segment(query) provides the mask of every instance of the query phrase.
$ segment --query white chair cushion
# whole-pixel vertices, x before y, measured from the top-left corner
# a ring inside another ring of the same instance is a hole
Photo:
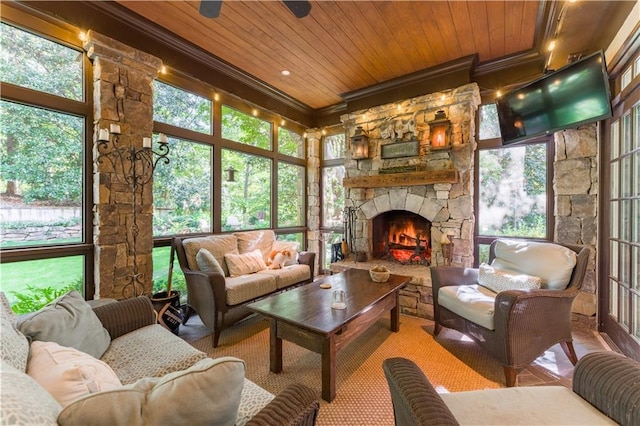
[[[604,425],[616,423],[569,389],[562,386],[533,386],[531,387],[516,387],[451,393],[440,395],[456,419],[460,424],[511,425]]]
[[[229,272],[224,259],[225,254],[230,253],[238,253],[238,243],[237,238],[233,235],[210,235],[206,237],[200,237],[185,239],[183,245],[189,268],[192,270],[198,270],[198,264],[196,258],[197,254],[201,248],[207,249],[216,259],[228,277]]]
[[[497,269],[490,265],[483,263],[479,267],[479,274],[478,283],[483,286],[497,293],[508,290],[522,290],[539,289],[541,286],[541,278],[515,272]]]
[[[459,286],[446,286],[439,289],[438,294],[438,304],[443,307],[472,322],[490,330],[494,330],[494,309],[496,293],[480,285],[463,285]]]
[[[577,254],[572,250],[557,244],[537,242],[506,240],[501,239],[496,242],[495,249],[495,258],[491,265],[497,269],[514,271],[528,275],[540,277],[542,281],[541,288],[555,289],[559,290],[565,289],[570,279],[577,261]]]
[[[226,293],[226,303],[231,306],[255,299],[277,290],[277,283],[275,277],[267,274],[255,273],[257,274],[249,274],[236,277],[230,277],[225,279]]]
[[[264,274],[274,276],[276,279],[276,283],[278,290],[306,280],[310,279],[310,269],[308,265],[296,264],[297,265],[286,266],[280,269],[271,270],[267,269],[258,272],[258,274]]]
[[[261,252],[259,248],[253,251],[240,254],[225,254],[225,260],[231,277],[235,277],[260,271],[266,269],[266,265]]]
[[[274,395],[259,386],[251,381],[245,378],[238,410],[238,414],[235,421],[235,426],[243,426],[252,418],[256,415],[269,403],[274,399]]]
[[[259,249],[262,255],[263,260],[266,261],[275,240],[275,234],[273,230],[256,230],[254,231],[249,231],[237,232],[233,234],[237,239],[237,244],[240,255],[241,254],[254,251],[254,250]]]

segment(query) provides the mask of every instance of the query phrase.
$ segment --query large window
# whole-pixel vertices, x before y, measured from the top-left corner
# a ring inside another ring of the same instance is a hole
[[[344,133],[328,134],[322,138],[321,192],[322,196],[321,219],[322,256],[321,261],[322,269],[329,270],[332,254],[331,245],[341,242],[344,235],[344,218],[343,214],[345,207],[345,192],[342,182],[345,176],[344,160],[346,145],[346,138]]]
[[[0,103],[0,199],[3,208],[0,217],[1,240],[0,286],[17,312],[24,313],[39,309],[44,304],[72,288],[85,293],[85,286],[92,286],[91,265],[90,224],[85,218],[87,165],[86,136],[87,116],[92,109],[84,97],[86,90],[84,77],[86,61],[81,48],[69,46],[68,41],[55,41],[2,22],[1,26],[0,79],[3,85]]]
[[[304,190],[306,169],[302,166],[278,162],[278,184],[277,188],[278,208],[278,227],[290,227],[303,226],[305,223],[305,194]]]
[[[154,120],[166,123],[178,127],[208,134],[212,134],[212,104],[211,100],[205,98],[156,80],[154,83]]]
[[[229,140],[238,142],[267,150],[271,150],[272,146],[272,123],[254,117],[223,104],[222,109],[222,137]]]
[[[228,175],[224,170],[221,199],[222,209],[221,218],[223,231],[229,231],[247,229],[262,229],[271,227],[271,160],[267,158],[248,154],[236,151],[224,149],[222,153],[222,164],[224,168],[232,167],[236,171],[234,181],[226,180]]]
[[[493,103],[479,108],[479,136],[481,140],[477,154],[476,207],[477,250],[476,263],[488,262],[490,244],[495,238],[503,237],[551,240],[553,231],[550,227],[552,196],[549,190],[550,168],[552,155],[550,151],[552,142],[546,138],[509,146],[502,146],[496,111]]]

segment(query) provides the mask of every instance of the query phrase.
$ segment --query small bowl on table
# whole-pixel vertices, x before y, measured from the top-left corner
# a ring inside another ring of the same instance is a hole
[[[369,270],[370,278],[371,276],[372,281],[377,282],[386,282],[389,278],[390,274],[390,270],[389,269],[385,267],[380,265],[376,265]]]

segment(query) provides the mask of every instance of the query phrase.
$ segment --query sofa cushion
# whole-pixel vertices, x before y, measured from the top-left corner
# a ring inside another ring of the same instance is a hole
[[[441,287],[438,292],[438,304],[472,322],[490,330],[494,330],[494,309],[496,293],[480,285],[462,285],[460,286],[449,286]]]
[[[19,330],[33,341],[52,341],[66,347],[72,347],[100,359],[109,346],[111,339],[109,334],[89,305],[77,291],[71,291],[50,303],[38,311],[23,319],[19,320],[18,325]]]
[[[603,425],[616,423],[569,389],[562,386],[529,386],[464,392],[444,393],[440,395],[456,419],[461,424],[478,424],[480,412],[482,417],[482,424],[493,425],[540,425],[544,424],[555,425]]]
[[[183,240],[183,245],[188,265],[191,270],[199,270],[197,264],[196,255],[201,248],[207,249],[216,259],[225,272],[225,276],[230,275],[224,259],[225,253],[238,253],[237,238],[233,235],[211,235],[206,237],[191,238]]]
[[[129,384],[146,377],[159,377],[172,372],[187,369],[198,361],[206,358],[206,354],[196,349],[180,338],[169,332],[162,325],[154,324],[130,332],[113,340],[101,360],[107,363],[114,371],[123,384]]]
[[[539,289],[541,285],[541,278],[515,272],[497,269],[490,265],[483,263],[479,267],[479,274],[478,283],[483,286],[497,293],[508,290],[524,290]]]
[[[224,271],[217,259],[206,248],[201,248],[196,255],[196,260],[200,271],[211,272],[217,273],[222,275],[226,275]]]
[[[495,258],[491,265],[498,269],[514,271],[541,278],[541,288],[556,289],[565,289],[570,279],[577,261],[577,255],[573,250],[557,244],[538,242],[506,240],[501,239],[496,241],[495,250]]]
[[[274,399],[274,395],[249,380],[245,378],[238,413],[235,422],[235,426],[243,426],[263,408]]]
[[[298,257],[300,249],[299,248],[300,246],[298,242],[276,240],[273,244],[272,251],[278,251],[289,250],[294,254],[294,258],[285,260],[284,265],[285,266],[293,265],[298,263]]]
[[[310,269],[308,265],[295,264],[297,265],[286,266],[280,269],[266,269],[258,272],[258,274],[263,274],[275,276],[277,289],[282,289],[290,286],[310,279]]]
[[[241,254],[225,254],[225,260],[229,270],[229,274],[231,277],[235,277],[260,271],[267,268],[260,249],[257,249],[253,251]]]
[[[226,304],[233,306],[260,297],[277,290],[276,278],[274,276],[262,274],[251,274],[235,277],[226,278]]]
[[[262,254],[263,261],[266,261],[275,240],[275,234],[273,230],[258,230],[254,231],[249,231],[237,232],[232,235],[237,237],[239,254],[255,251],[254,250],[259,249]]]
[[[233,426],[236,419],[244,382],[245,365],[242,360],[230,357],[205,358],[186,370],[168,374],[161,378],[147,378],[114,390],[92,394],[76,401],[63,409],[58,418],[59,425],[177,425],[181,424]]]
[[[7,363],[0,360],[0,424],[5,425],[13,424],[18,425],[55,425],[61,407],[51,395],[30,376]]]
[[[29,343],[27,339],[16,327],[17,317],[11,309],[4,293],[0,293],[0,356],[2,360],[20,371],[26,371],[27,361],[29,353]]]
[[[44,342],[36,341],[31,344],[29,361],[27,367],[27,373],[55,398],[62,407],[81,397],[89,394],[121,387],[122,386],[117,376],[107,364],[74,348],[63,347],[54,342]]]

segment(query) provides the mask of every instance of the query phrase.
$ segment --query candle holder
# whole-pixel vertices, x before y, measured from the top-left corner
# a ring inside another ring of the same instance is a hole
[[[133,274],[125,276],[128,280],[122,291],[122,296],[126,298],[130,295],[136,297],[144,294],[144,274],[138,272],[137,253],[137,239],[139,232],[137,221],[138,192],[143,195],[145,185],[151,181],[155,169],[159,162],[169,164],[169,148],[166,135],[161,133],[159,137],[159,145],[157,151],[153,151],[151,138],[143,137],[143,147],[127,146],[120,146],[120,126],[116,124],[111,124],[110,129],[100,129],[98,138],[95,145],[97,153],[95,164],[101,164],[106,161],[110,164],[117,179],[120,183],[130,186],[133,193],[132,208],[133,206],[132,223],[129,229],[132,243],[131,252],[133,256]]]

